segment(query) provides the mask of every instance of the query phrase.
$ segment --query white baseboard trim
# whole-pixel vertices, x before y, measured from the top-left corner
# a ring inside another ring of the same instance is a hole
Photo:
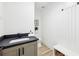
[[[41,47],[42,46],[40,42],[38,42],[38,47]]]

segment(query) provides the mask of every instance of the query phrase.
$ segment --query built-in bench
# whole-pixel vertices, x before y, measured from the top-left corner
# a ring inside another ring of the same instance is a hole
[[[62,56],[79,56],[79,55],[75,53],[70,50],[67,49],[60,45],[55,45],[54,47],[54,51],[53,52],[55,56],[57,52],[56,52],[57,50],[60,54],[61,53],[59,56],[62,54]]]

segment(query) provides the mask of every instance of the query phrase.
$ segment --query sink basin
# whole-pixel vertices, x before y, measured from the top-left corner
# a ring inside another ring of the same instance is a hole
[[[26,41],[30,39],[28,38],[22,38],[20,39],[12,40],[8,43],[13,43],[17,42]]]

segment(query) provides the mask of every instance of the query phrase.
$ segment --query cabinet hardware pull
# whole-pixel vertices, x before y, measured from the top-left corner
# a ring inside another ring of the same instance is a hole
[[[18,54],[20,57],[20,47],[18,50]]]
[[[22,53],[24,56],[24,46],[22,49]]]

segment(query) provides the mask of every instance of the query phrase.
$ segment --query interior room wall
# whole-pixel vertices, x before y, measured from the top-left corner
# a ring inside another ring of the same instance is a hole
[[[4,35],[4,25],[3,14],[3,4],[4,3],[0,2],[0,36]]]
[[[60,2],[58,3],[59,2],[54,3],[56,2],[52,3],[52,2],[48,4],[44,9],[42,13],[42,17],[43,15],[42,20],[43,24],[42,22],[43,26],[42,24],[43,33],[42,31],[43,37],[43,41],[46,45],[52,49],[54,45],[58,44],[61,45],[67,49],[71,51],[79,54],[79,49],[78,44],[79,46],[79,41],[78,38],[79,40],[78,34],[79,36],[78,31],[79,24],[78,26],[79,22],[78,24],[79,15],[78,17],[79,14],[78,9],[79,11],[79,7],[77,6],[78,7],[74,6],[72,8],[71,3],[66,3],[62,2],[61,4]],[[63,11],[60,9],[65,9]]]
[[[30,29],[33,33],[34,31],[34,3],[32,2],[4,2],[3,5],[3,12],[4,26],[4,34],[9,34],[20,33],[24,33],[27,32],[25,33],[30,32]]]
[[[63,17],[62,16],[61,8],[59,6],[61,3],[56,4],[58,3],[49,3],[43,10],[42,14],[43,18],[42,16],[43,26],[42,25],[43,33],[43,42],[47,44],[49,47],[53,48],[53,45],[57,44],[60,40],[61,42],[63,38],[64,40],[64,20],[59,18]],[[64,4],[63,2],[61,6]]]
[[[40,40],[41,42],[42,38],[41,31],[42,24],[41,20],[42,22],[41,12],[42,11],[35,6],[35,19],[33,20],[38,20],[39,21],[38,30],[39,31],[35,31],[36,38],[37,36]],[[36,4],[35,3],[35,5],[36,5]]]

